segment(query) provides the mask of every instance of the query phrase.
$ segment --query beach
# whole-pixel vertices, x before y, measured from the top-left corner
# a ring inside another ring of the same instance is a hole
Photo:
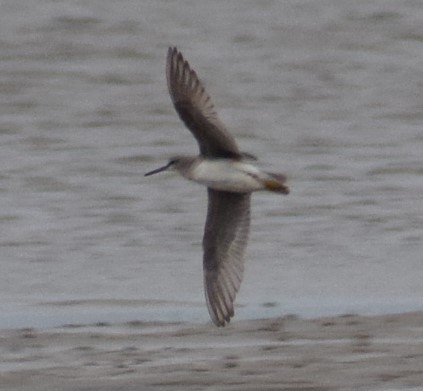
[[[25,391],[44,390],[196,390],[200,389],[221,390],[384,390],[423,389],[423,312],[366,316],[352,314],[306,319],[293,315],[270,319],[234,321],[226,328],[217,328],[211,324],[199,324],[131,321],[121,324],[66,325],[48,329],[24,329],[4,330],[0,331],[0,389]]]
[[[423,390],[423,293],[422,240],[423,234],[422,29],[423,9],[421,2],[326,0],[304,1],[212,1],[188,2],[113,0],[87,1],[2,1],[0,55],[0,390],[24,391],[199,390]],[[236,315],[228,327],[216,329],[209,320],[203,294],[202,240],[207,212],[207,190],[170,174],[146,179],[143,174],[166,163],[171,156],[198,154],[198,145],[176,114],[166,86],[166,55],[169,46],[177,46],[199,75],[221,120],[239,144],[240,150],[255,155],[261,170],[287,174],[291,195],[284,197],[258,192],[252,199],[250,240],[247,248],[244,278],[236,300]]]

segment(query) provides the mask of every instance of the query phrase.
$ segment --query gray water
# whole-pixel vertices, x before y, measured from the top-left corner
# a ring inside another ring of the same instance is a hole
[[[177,44],[205,83],[221,118],[238,139],[241,149],[257,155],[262,168],[287,173],[292,193],[287,197],[261,193],[254,195],[252,229],[244,281],[237,299],[237,320],[296,313],[304,316],[351,312],[371,313],[423,309],[422,239],[423,235],[423,8],[420,1],[173,1],[112,0],[68,1],[39,0],[28,2],[10,0],[1,2],[0,26],[0,327],[54,326],[65,323],[110,322],[133,319],[208,322],[203,295],[201,239],[206,210],[206,189],[168,174],[144,179],[143,173],[164,163],[172,154],[197,152],[196,144],[175,113],[167,93],[164,70],[167,46]]]

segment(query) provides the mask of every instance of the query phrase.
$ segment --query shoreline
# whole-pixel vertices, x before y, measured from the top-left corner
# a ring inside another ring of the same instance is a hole
[[[71,325],[45,329],[18,329],[0,330],[0,389],[25,391],[50,389],[61,390],[176,390],[180,389],[247,390],[259,389],[342,390],[423,389],[423,312],[369,316],[350,314],[307,319],[292,315],[270,319],[233,321],[229,326],[219,329],[210,324],[200,324],[132,321],[120,324],[99,323],[91,325]]]

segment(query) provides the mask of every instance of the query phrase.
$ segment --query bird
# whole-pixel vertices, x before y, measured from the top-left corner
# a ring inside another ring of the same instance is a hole
[[[252,192],[263,190],[281,194],[288,194],[287,177],[282,174],[264,172],[251,163],[256,158],[249,153],[241,152],[234,138],[219,118],[212,102],[197,74],[191,67],[177,47],[169,47],[167,54],[166,75],[168,90],[175,109],[182,121],[196,139],[200,151],[199,155],[191,156],[182,155],[171,157],[165,165],[146,173],[147,176],[170,170],[175,171],[185,178],[206,186],[208,194],[208,206],[203,238],[203,272],[205,296],[209,314],[214,324],[219,327],[227,325],[234,315],[234,302],[240,287],[244,272],[245,253],[250,231],[250,208]]]

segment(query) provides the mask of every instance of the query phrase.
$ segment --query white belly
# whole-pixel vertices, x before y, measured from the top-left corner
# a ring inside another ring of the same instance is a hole
[[[223,160],[204,160],[197,164],[187,177],[194,181],[216,190],[235,192],[250,192],[264,189],[263,183],[259,180],[261,172],[255,167],[249,164],[221,159]]]

